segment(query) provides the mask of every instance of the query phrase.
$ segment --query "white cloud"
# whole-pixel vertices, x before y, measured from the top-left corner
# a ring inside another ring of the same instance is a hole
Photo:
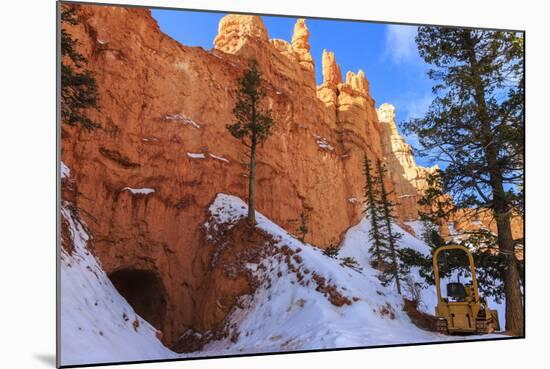
[[[415,38],[417,33],[417,26],[395,25],[388,25],[386,28],[386,38],[385,55],[390,58],[394,63],[398,64],[404,62],[412,62],[418,55],[417,47],[415,42]]]

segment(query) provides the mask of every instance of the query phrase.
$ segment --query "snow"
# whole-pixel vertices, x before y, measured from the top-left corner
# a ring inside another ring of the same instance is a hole
[[[195,128],[199,129],[200,125],[191,119],[180,114],[175,114],[171,115],[166,115],[164,119],[167,120],[180,122],[184,124],[193,126]]]
[[[425,231],[425,228],[423,222],[419,220],[414,220],[416,221],[408,221],[404,223],[409,226],[413,229],[413,230],[415,234],[415,237],[421,239]]]
[[[344,347],[373,346],[389,344],[460,340],[481,336],[452,337],[422,330],[415,326],[403,310],[403,300],[394,290],[393,286],[383,287],[378,280],[378,272],[370,267],[367,241],[369,225],[365,218],[357,225],[349,229],[341,246],[339,258],[331,258],[325,255],[316,247],[300,242],[260,213],[256,212],[257,227],[273,236],[277,247],[287,246],[301,257],[303,263],[293,263],[304,275],[305,285],[300,284],[295,273],[289,271],[287,264],[273,257],[262,260],[264,268],[250,268],[259,278],[266,275],[271,282],[262,284],[254,295],[242,299],[243,308],[236,308],[230,316],[230,323],[238,327],[239,339],[234,344],[229,338],[208,343],[199,355],[211,355],[333,348]],[[209,210],[218,223],[234,224],[247,213],[246,204],[239,198],[219,193]],[[311,276],[313,272],[321,276],[342,295],[355,302],[340,307],[333,305],[323,293],[317,291]],[[404,234],[400,243],[429,255],[429,247],[396,226],[396,230]],[[426,300],[426,309],[433,313],[435,290],[425,290],[423,296]],[[342,266],[342,257],[355,257],[362,271]],[[217,225],[206,223],[207,228]],[[311,273],[305,274],[307,268]]]
[[[124,191],[128,191],[132,193],[133,194],[143,195],[147,195],[155,192],[155,190],[151,188],[137,188],[125,187],[121,190]]]
[[[313,134],[314,137],[318,146],[322,149],[332,151],[334,151],[334,147],[329,144],[326,138],[319,136],[321,135]]]
[[[155,328],[138,316],[132,308],[116,290],[96,259],[87,248],[87,243],[90,238],[84,225],[72,209],[69,203],[63,202],[61,209],[62,219],[67,222],[71,240],[75,250],[70,254],[62,247],[61,252],[60,271],[61,275],[60,312],[61,336],[60,359],[62,365],[90,364],[103,362],[149,360],[172,358],[177,355],[165,347],[155,336]],[[134,330],[133,323],[136,318],[139,322],[138,328]]]
[[[202,153],[197,153],[187,152],[187,156],[194,159],[205,159],[205,155]]]
[[[367,218],[363,218],[360,223],[348,230],[341,245],[340,255],[354,257],[365,270],[371,270],[376,276],[378,272],[371,268],[369,262],[371,256],[368,250],[370,245],[369,240],[370,223]],[[403,235],[398,244],[402,248],[410,248],[426,256],[431,256],[431,251],[428,245],[418,239],[394,224],[393,227],[395,231]],[[433,315],[435,306],[437,303],[437,298],[434,286],[430,286],[421,290],[420,302],[419,310]],[[419,275],[418,268],[411,268],[411,277],[413,281],[422,285],[425,284],[423,279]],[[410,298],[406,291],[404,291],[406,297]]]
[[[210,156],[215,159],[226,162],[227,163],[229,163],[229,160],[223,157],[215,155],[211,153],[209,153]]]
[[[70,176],[70,169],[62,160],[60,163],[60,175],[61,179],[69,178]]]
[[[301,259],[290,258],[293,267],[301,273],[301,279],[277,253],[263,258],[258,264],[249,263],[245,266],[262,282],[253,295],[244,296],[227,318],[229,326],[234,326],[239,336],[235,343],[229,337],[208,343],[202,350],[184,355],[177,354],[164,347],[155,336],[155,328],[139,317],[118,293],[94,257],[85,247],[90,236],[67,202],[62,205],[62,217],[66,220],[76,250],[70,254],[62,249],[61,264],[61,361],[63,365],[119,361],[145,360],[235,354],[369,346],[504,337],[500,335],[468,336],[448,336],[422,330],[415,326],[403,309],[403,298],[396,293],[394,286],[381,286],[377,270],[371,268],[368,242],[369,222],[365,218],[347,231],[341,244],[339,255],[334,258],[324,255],[321,249],[298,240],[260,213],[256,212],[257,227],[272,236],[276,248],[288,247]],[[246,203],[237,197],[219,193],[209,208],[212,217],[204,225],[207,230],[214,230],[222,224],[229,229],[248,213]],[[426,255],[430,253],[429,246],[396,226],[395,230],[403,234],[399,246],[412,248]],[[329,286],[350,303],[336,306],[322,290],[317,291],[318,283],[313,277],[314,273],[325,280],[325,286]],[[423,289],[421,309],[433,314],[435,302],[435,288]],[[344,257],[355,258],[359,268],[346,267],[343,262]],[[411,274],[416,281],[421,281],[417,271],[413,270]],[[135,318],[141,323],[136,331],[132,324]]]
[[[350,197],[349,199],[348,197],[348,202],[354,204],[358,203],[358,199],[355,197]]]

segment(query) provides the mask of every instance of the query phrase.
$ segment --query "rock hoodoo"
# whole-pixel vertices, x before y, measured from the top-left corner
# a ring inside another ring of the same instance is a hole
[[[304,19],[298,19],[295,25],[292,40],[292,48],[297,55],[300,65],[305,69],[310,71],[314,71],[314,64],[313,59],[310,53],[310,49],[309,40],[310,33],[307,27]]]
[[[322,60],[323,83],[333,88],[337,88],[338,84],[342,83],[342,76],[341,71],[339,66],[336,62],[334,53],[326,50],[323,51]]]
[[[392,179],[398,200],[398,210],[400,215],[403,220],[414,220],[418,218],[418,207],[417,203],[421,193],[428,188],[427,177],[434,172],[439,168],[437,166],[427,167],[418,166],[415,161],[411,146],[402,138],[398,131],[395,120],[395,106],[384,102],[377,110],[378,119],[383,130],[382,143],[384,155],[389,172]]]
[[[233,15],[227,15],[219,22],[218,34],[214,41],[215,48],[224,52],[241,56],[247,58],[256,57],[253,46],[265,44],[268,40],[268,34],[263,22],[259,16]]]

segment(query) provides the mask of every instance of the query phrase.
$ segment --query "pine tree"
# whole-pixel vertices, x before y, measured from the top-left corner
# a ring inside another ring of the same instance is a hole
[[[435,98],[424,117],[404,122],[405,132],[416,134],[426,154],[431,155],[435,162],[446,162],[446,167],[441,172],[442,191],[451,195],[457,208],[490,209],[497,227],[497,241],[499,253],[505,258],[503,274],[506,303],[506,329],[523,336],[524,319],[523,314],[523,300],[520,287],[522,276],[521,268],[514,252],[514,243],[511,230],[511,216],[514,211],[522,211],[523,206],[524,156],[524,107],[523,34],[516,32],[464,29],[424,26],[419,28],[416,40],[420,56],[433,67],[428,76],[438,82],[434,89]]]
[[[364,198],[364,213],[366,213],[370,222],[369,239],[371,241],[371,245],[369,251],[373,259],[371,263],[375,267],[381,266],[382,262],[382,258],[381,251],[384,247],[382,236],[380,231],[382,218],[380,212],[379,192],[377,189],[378,184],[376,178],[373,176],[370,161],[365,152],[364,157],[364,173],[365,177]]]
[[[376,165],[377,170],[376,175],[380,192],[380,207],[382,219],[381,237],[385,244],[382,252],[382,256],[388,266],[383,273],[386,284],[392,281],[395,282],[398,293],[401,294],[401,281],[406,275],[408,271],[408,266],[402,260],[400,256],[398,241],[402,238],[402,234],[393,231],[392,222],[397,219],[394,214],[394,205],[389,198],[390,194],[387,189],[384,180],[386,174],[386,170],[380,160],[377,160]]]
[[[271,110],[262,108],[262,101],[266,94],[261,81],[261,76],[256,62],[252,61],[249,68],[239,82],[239,87],[237,99],[233,112],[237,122],[226,126],[230,133],[236,138],[240,139],[243,144],[249,149],[249,160],[248,207],[248,215],[247,220],[249,225],[253,227],[256,223],[254,202],[255,190],[256,158],[256,153],[258,145],[262,144],[272,133],[273,120]]]
[[[90,108],[99,110],[99,97],[97,89],[97,85],[94,75],[85,67],[86,61],[83,55],[76,50],[77,40],[72,38],[62,25],[76,25],[79,21],[77,14],[76,15],[77,8],[70,5],[63,5],[61,8],[61,122],[71,125],[81,124],[85,129],[90,130],[100,127],[100,125],[89,118],[85,111]]]
[[[503,285],[506,262],[504,255],[498,253],[497,236],[487,229],[481,228],[463,234],[460,243],[471,250],[475,262],[478,285],[481,293],[486,296],[492,296],[498,302],[504,298],[504,290]],[[429,207],[429,211],[420,213],[424,226],[423,241],[432,248],[432,252],[446,243],[437,230],[436,221],[446,219],[452,214],[454,209],[449,197],[444,195],[441,189],[441,173],[436,172],[428,178],[428,188],[419,202],[420,207]],[[434,285],[432,258],[423,258],[422,255],[413,250],[407,249],[407,261],[410,265],[420,267],[419,272],[428,284]],[[462,255],[447,251],[441,255],[440,274],[445,277],[449,276],[452,271],[468,266]],[[520,276],[523,276],[524,260],[517,260],[520,271]],[[519,281],[523,285],[524,279]],[[521,243],[523,240],[515,240]]]
[[[423,227],[423,231],[421,235],[419,235],[424,242],[433,250],[446,244],[445,240],[442,237],[439,232],[438,226],[431,221],[427,219],[423,219],[422,222]]]

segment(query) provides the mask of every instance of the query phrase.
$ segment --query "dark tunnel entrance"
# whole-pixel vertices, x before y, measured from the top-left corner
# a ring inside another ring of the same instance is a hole
[[[113,284],[121,295],[125,298],[135,311],[157,329],[162,330],[166,311],[166,293],[160,277],[156,272],[148,270],[126,269],[121,269],[110,274],[109,276]]]

